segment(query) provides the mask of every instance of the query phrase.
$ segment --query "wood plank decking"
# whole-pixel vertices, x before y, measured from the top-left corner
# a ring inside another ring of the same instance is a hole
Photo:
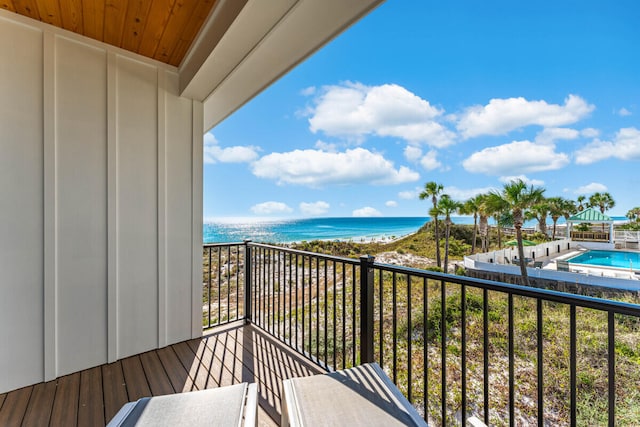
[[[104,426],[126,402],[134,401],[142,397],[185,392],[246,382],[258,383],[259,405],[258,421],[261,426],[277,426],[280,420],[281,380],[287,378],[311,375],[324,372],[309,361],[284,347],[274,339],[253,326],[246,326],[239,322],[205,334],[201,339],[195,339],[127,358],[113,363],[89,369],[47,382],[0,394],[0,426]]]

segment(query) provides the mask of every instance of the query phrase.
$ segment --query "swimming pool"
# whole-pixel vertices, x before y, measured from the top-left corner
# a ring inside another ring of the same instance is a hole
[[[629,269],[640,270],[640,253],[620,251],[596,250],[590,250],[586,252],[569,259],[567,261],[571,263],[592,265],[596,266],[611,267]]]

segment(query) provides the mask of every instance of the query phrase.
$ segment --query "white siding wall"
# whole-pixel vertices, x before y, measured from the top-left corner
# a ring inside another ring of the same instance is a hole
[[[0,393],[8,389],[42,380],[44,374],[43,353],[43,303],[43,130],[42,35],[39,31],[0,21],[0,57],[12,59],[0,61]]]
[[[65,32],[1,12],[0,23],[0,393],[190,338],[200,331],[199,312],[201,232],[195,218],[201,218],[201,183],[202,104],[178,96],[178,76],[174,69]]]

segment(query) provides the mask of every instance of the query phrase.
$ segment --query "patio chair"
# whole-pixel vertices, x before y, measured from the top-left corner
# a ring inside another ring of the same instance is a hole
[[[109,423],[106,427],[145,426],[208,426],[212,425],[237,426],[257,426],[257,384],[240,383],[235,385],[190,392],[144,398],[125,404]]]
[[[281,427],[292,427],[322,425],[363,426],[404,426],[427,427],[426,423],[415,409],[376,363],[368,363],[351,368],[320,375],[287,379],[282,381],[282,410]]]

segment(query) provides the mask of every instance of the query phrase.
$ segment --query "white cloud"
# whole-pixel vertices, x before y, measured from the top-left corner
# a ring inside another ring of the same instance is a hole
[[[400,86],[393,84],[387,84],[379,86],[368,86],[358,83],[346,83],[339,86],[326,86],[317,98],[315,108],[312,109],[309,121],[311,131],[315,133],[321,131],[328,135],[339,136],[361,140],[368,135],[399,138],[416,143],[424,143],[438,147],[444,147],[454,143],[455,134],[437,121],[442,117],[443,111],[433,106],[428,102]]]
[[[578,195],[595,193],[596,192],[605,192],[607,191],[607,187],[603,184],[594,182],[592,182],[588,184],[580,187],[574,190],[573,193]]]
[[[398,203],[397,202],[393,200],[388,200],[390,201],[385,202],[385,206],[390,207],[397,207],[398,205]]]
[[[564,105],[550,104],[543,100],[529,101],[524,98],[493,99],[485,106],[478,105],[467,108],[461,116],[457,126],[458,130],[465,139],[482,135],[502,135],[516,129],[531,125],[537,125],[545,127],[556,127],[575,123],[588,115],[595,107],[576,95],[569,95],[565,100]]]
[[[575,152],[576,164],[590,164],[602,160],[610,158],[616,158],[622,160],[640,160],[640,130],[632,127],[630,128],[624,128],[617,132],[613,141],[606,141],[596,140]]]
[[[288,213],[292,212],[292,209],[284,203],[280,202],[273,201],[269,201],[254,205],[250,209],[254,214],[261,215],[270,215],[276,213]]]
[[[430,150],[420,159],[420,163],[424,169],[429,170],[433,170],[442,167],[442,163],[437,160],[437,152],[434,150]]]
[[[475,188],[471,189],[460,189],[454,186],[448,186],[443,189],[443,194],[448,194],[452,199],[460,201],[464,201],[473,197],[480,194],[487,193],[496,189],[492,187]]]
[[[473,154],[462,162],[463,166],[467,171],[475,173],[483,173],[489,175],[516,175],[535,172],[560,169],[570,163],[567,154],[555,152],[555,145],[537,144],[527,141],[515,141],[508,144],[486,148]]]
[[[320,140],[318,140],[314,145],[315,148],[322,151],[333,152],[337,152],[337,148],[336,144],[332,143],[328,143]]]
[[[304,96],[310,96],[316,93],[316,87],[314,86],[310,86],[306,88],[305,88],[300,91],[300,94]]]
[[[276,180],[278,184],[295,184],[313,187],[318,187],[330,184],[341,185],[360,183],[367,183],[377,185],[390,185],[416,181],[420,177],[418,173],[404,166],[396,169],[391,161],[384,158],[381,154],[372,152],[362,148],[356,148],[337,153],[318,150],[296,150],[284,153],[272,153],[261,158],[252,164],[253,173],[256,177]]]
[[[376,209],[372,207],[362,207],[364,208],[357,209],[352,212],[352,216],[355,217],[379,217],[383,215]]]
[[[586,138],[595,138],[599,136],[601,132],[597,129],[593,128],[585,128],[580,132],[581,136],[585,137]]]
[[[220,163],[248,163],[254,160],[258,157],[258,148],[251,146],[235,146],[223,148],[219,146],[218,142],[214,135],[210,133],[206,133],[204,136],[203,157],[203,162],[209,164]]]
[[[632,115],[632,112],[624,107],[619,110],[618,111],[618,115],[623,116],[628,116]]]
[[[408,190],[402,191],[398,193],[398,197],[401,199],[408,200],[416,199],[420,196],[419,195],[422,190],[420,187],[417,187],[413,190]]]
[[[521,180],[527,184],[528,185],[540,186],[544,185],[544,181],[536,179],[531,179],[526,176],[527,175],[519,175],[503,176],[499,177],[499,181],[503,183],[507,184],[513,181]]]
[[[551,144],[558,140],[570,140],[578,138],[580,136],[580,132],[578,130],[567,128],[545,128],[540,132],[536,135],[535,142],[542,144]]]
[[[322,201],[318,201],[310,203],[302,202],[299,205],[299,207],[301,212],[306,215],[315,216],[323,215],[327,213],[330,207],[329,203]]]
[[[409,145],[405,147],[404,151],[404,155],[407,160],[410,161],[415,162],[413,161],[418,161],[422,155],[422,150],[418,147]]]

